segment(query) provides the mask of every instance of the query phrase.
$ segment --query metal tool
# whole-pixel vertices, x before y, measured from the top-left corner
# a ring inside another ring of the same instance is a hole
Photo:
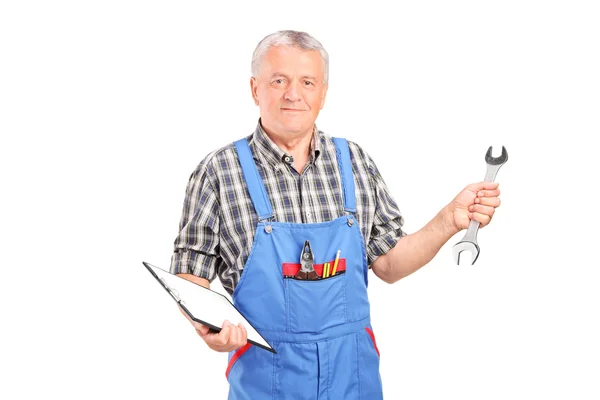
[[[477,259],[480,251],[480,249],[477,243],[477,234],[480,224],[478,221],[472,219],[469,225],[466,233],[462,240],[453,246],[453,257],[458,266],[460,263],[460,256],[462,252],[467,251],[471,252],[471,265],[473,265]],[[498,157],[492,157],[492,147],[490,146],[486,153],[485,158],[487,165],[487,169],[484,181],[490,182],[494,182],[497,173],[500,168],[508,160],[508,155],[504,146],[502,146],[502,154]]]
[[[301,267],[296,275],[296,279],[305,280],[317,280],[319,277],[314,268],[314,256],[310,244],[310,243],[307,239],[304,244],[300,262]]]

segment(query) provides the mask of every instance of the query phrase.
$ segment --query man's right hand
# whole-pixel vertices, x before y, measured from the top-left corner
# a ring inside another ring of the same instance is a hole
[[[220,352],[230,352],[246,345],[247,341],[247,331],[242,323],[236,326],[228,321],[224,321],[222,328],[220,332],[215,332],[208,327],[197,322],[191,319],[187,313],[179,306],[180,310],[193,326],[198,334],[212,350]]]

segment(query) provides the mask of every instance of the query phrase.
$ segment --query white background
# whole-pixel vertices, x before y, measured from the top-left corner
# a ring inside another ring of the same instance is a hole
[[[2,2],[0,9],[0,68],[1,286],[0,397],[9,399],[57,398],[66,399],[198,399],[226,397],[226,355],[210,351],[142,265],[142,260],[168,268],[189,175],[208,152],[253,132],[259,115],[249,92],[250,57],[259,39],[279,29],[305,30],[321,41],[331,56],[328,101],[317,122],[320,130],[358,142],[373,156],[406,218],[405,231],[416,232],[467,184],[484,179],[486,148],[506,146],[510,161],[498,173],[503,202],[490,226],[478,232],[481,254],[475,266],[452,265],[451,248],[463,235],[452,238],[427,267],[393,285],[381,284],[371,272],[370,291],[373,325],[381,355],[381,371],[386,399],[600,399],[598,212],[597,151],[593,142],[600,131],[599,14],[592,1],[520,1],[421,1],[384,4],[375,1],[329,5],[312,2],[207,2],[107,1]]]

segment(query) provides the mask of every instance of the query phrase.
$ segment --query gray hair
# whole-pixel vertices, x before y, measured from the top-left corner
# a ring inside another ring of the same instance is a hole
[[[253,53],[251,67],[252,76],[257,77],[261,62],[264,56],[271,47],[278,46],[286,46],[297,47],[307,51],[318,50],[320,54],[323,64],[323,70],[324,84],[328,83],[329,62],[329,58],[328,54],[320,42],[307,33],[298,31],[288,30],[284,30],[273,33],[267,36],[260,41]]]

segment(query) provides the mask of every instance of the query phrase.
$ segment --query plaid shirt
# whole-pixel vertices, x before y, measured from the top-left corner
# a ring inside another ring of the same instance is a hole
[[[224,288],[231,294],[238,283],[251,249],[258,219],[246,186],[233,143],[211,153],[203,160],[192,174],[188,182],[180,225],[180,232],[175,241],[170,269],[171,273],[189,273],[212,281],[218,276]],[[256,131],[248,137],[249,145],[271,202],[276,221],[294,223],[313,223],[329,221],[344,215],[342,191],[335,147],[332,139],[315,127],[309,160],[300,175],[293,167],[293,158],[275,145],[262,128],[259,120]],[[403,218],[373,161],[356,143],[349,142],[355,182],[356,204],[356,215],[366,247],[369,266],[378,257],[393,248],[400,237],[405,235],[402,230]]]

